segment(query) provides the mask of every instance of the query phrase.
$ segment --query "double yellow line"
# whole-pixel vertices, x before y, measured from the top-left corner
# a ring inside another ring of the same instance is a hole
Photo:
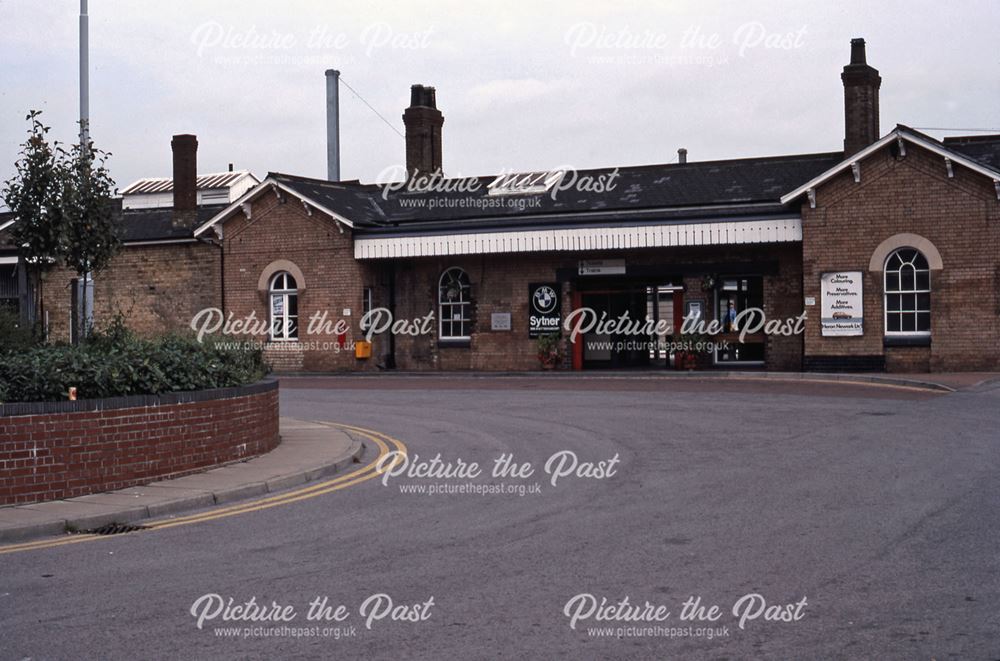
[[[162,530],[177,526],[194,524],[289,504],[347,488],[381,475],[377,468],[379,461],[392,450],[405,455],[407,451],[405,444],[394,438],[376,431],[348,425],[316,421],[317,423],[353,432],[370,441],[380,450],[374,460],[362,468],[339,477],[265,498],[186,516],[160,520],[142,524],[152,531]],[[82,534],[10,545],[0,547],[0,554],[40,549],[97,540],[114,538],[116,536]]]

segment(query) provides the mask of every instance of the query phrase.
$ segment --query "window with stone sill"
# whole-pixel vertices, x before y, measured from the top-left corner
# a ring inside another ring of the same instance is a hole
[[[464,340],[469,340],[471,335],[471,284],[468,276],[464,270],[453,267],[444,271],[439,280],[438,300],[439,324],[439,340],[445,341]]]
[[[931,285],[928,261],[923,254],[913,248],[901,248],[890,254],[885,263],[884,274],[885,332],[886,336],[929,336],[931,331]]]
[[[293,276],[285,270],[277,273],[272,277],[269,288],[270,320],[270,340],[277,342],[289,342],[298,340],[298,293],[297,284]]]

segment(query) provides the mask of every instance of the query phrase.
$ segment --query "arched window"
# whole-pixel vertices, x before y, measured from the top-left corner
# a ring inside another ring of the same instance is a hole
[[[443,272],[439,281],[439,339],[469,339],[471,331],[471,287],[468,275],[461,268],[450,268]]]
[[[271,278],[269,289],[271,341],[295,341],[298,337],[298,293],[296,280],[288,271],[280,271]]]
[[[886,260],[884,269],[885,295],[885,334],[929,335],[931,330],[930,321],[930,298],[931,294],[930,271],[927,259],[921,252],[911,248],[900,248],[889,255]]]

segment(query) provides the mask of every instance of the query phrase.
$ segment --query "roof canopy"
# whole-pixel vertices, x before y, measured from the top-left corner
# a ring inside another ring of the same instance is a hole
[[[257,181],[249,170],[239,170],[220,173],[198,175],[196,179],[196,186],[198,190],[224,189],[229,188],[244,177],[248,176]],[[121,195],[151,194],[173,192],[173,178],[166,178],[145,178],[135,181],[120,192]]]

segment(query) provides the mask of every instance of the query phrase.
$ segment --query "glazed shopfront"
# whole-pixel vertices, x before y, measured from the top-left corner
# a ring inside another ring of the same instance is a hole
[[[453,256],[394,260],[383,267],[395,273],[396,289],[394,296],[396,316],[417,318],[432,308],[440,320],[434,337],[393,337],[395,366],[404,369],[481,370],[498,371],[539,369],[539,337],[559,335],[560,369],[756,369],[801,370],[802,336],[763,333],[762,319],[796,319],[802,314],[800,246],[791,241],[768,244],[622,249],[601,253]],[[388,347],[389,338],[379,334],[372,338],[374,354]],[[376,306],[387,300],[388,291],[376,290]]]
[[[573,343],[573,369],[611,368],[615,369],[639,367],[684,369],[690,365],[686,355],[692,354],[698,365],[761,366],[765,365],[765,346],[763,333],[753,333],[740,338],[739,313],[753,309],[763,309],[763,276],[755,273],[703,274],[698,291],[686,291],[684,274],[624,274],[626,259],[586,261],[581,263],[578,278],[571,281],[572,308],[567,330],[578,327],[588,329],[579,341]],[[620,277],[605,277],[600,273],[609,261],[622,271]],[[697,333],[713,320],[721,322],[720,331],[709,338],[707,333]],[[699,349],[683,350],[686,343],[706,345]]]

